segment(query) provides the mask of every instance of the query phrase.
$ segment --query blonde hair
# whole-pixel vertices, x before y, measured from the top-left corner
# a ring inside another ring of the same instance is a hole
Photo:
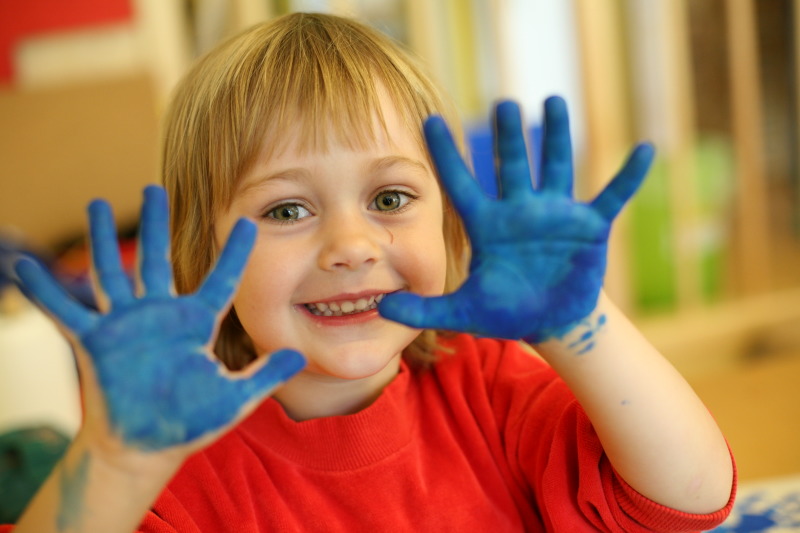
[[[239,179],[265,145],[280,150],[283,131],[298,126],[306,143],[300,149],[325,150],[330,137],[357,147],[366,146],[374,136],[372,118],[377,112],[380,126],[384,126],[378,99],[378,83],[385,89],[408,127],[422,145],[421,122],[431,114],[441,114],[454,126],[458,119],[437,88],[412,57],[388,37],[355,21],[330,15],[294,13],[254,27],[225,42],[197,62],[178,85],[165,117],[162,162],[163,180],[171,201],[172,256],[176,288],[181,294],[195,290],[214,263],[220,243],[214,242],[215,217],[229,207]],[[443,229],[447,253],[446,293],[456,289],[464,279],[468,252],[467,240],[459,218],[445,198]],[[216,353],[229,368],[241,369],[257,356],[233,309],[224,320],[217,340]],[[437,346],[437,332],[424,331],[403,353],[410,362],[424,365],[433,361]]]

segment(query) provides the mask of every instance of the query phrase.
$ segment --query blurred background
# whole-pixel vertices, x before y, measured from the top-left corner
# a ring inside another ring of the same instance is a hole
[[[257,22],[292,11],[319,11],[354,16],[384,31],[418,54],[455,100],[470,134],[478,177],[491,187],[491,153],[487,152],[488,116],[498,98],[515,98],[524,106],[534,152],[542,100],[553,93],[565,96],[572,112],[579,197],[590,199],[611,178],[634,143],[648,139],[657,145],[658,160],[644,187],[617,224],[612,240],[607,290],[688,379],[716,415],[737,455],[743,481],[800,473],[800,193],[798,117],[800,113],[800,0],[43,0],[0,0],[0,236],[4,250],[25,250],[49,264],[79,297],[85,297],[84,206],[93,197],[109,198],[118,214],[125,261],[132,261],[131,242],[143,184],[158,182],[159,120],[172,87],[193,60],[223,38]],[[0,433],[29,425],[52,426],[69,436],[78,424],[79,409],[69,351],[52,328],[6,282],[0,317]]]

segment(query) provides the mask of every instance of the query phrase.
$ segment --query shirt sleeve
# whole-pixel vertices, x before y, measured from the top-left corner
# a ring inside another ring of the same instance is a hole
[[[167,487],[159,497],[154,508],[147,513],[137,531],[139,533],[202,533],[200,529],[193,518],[181,503]]]
[[[526,352],[515,343],[504,343],[500,356],[485,369],[491,377],[491,392],[505,442],[508,461],[518,477],[518,482],[526,485],[549,531],[602,531],[617,532],[694,531],[710,529],[723,522],[732,509],[736,484],[735,477],[730,499],[725,507],[714,513],[701,515],[686,513],[658,504],[634,490],[614,471],[586,414],[564,382],[542,361]]]
[[[615,474],[609,478],[612,482],[612,488],[620,508],[625,515],[631,517],[638,523],[648,525],[658,520],[667,531],[688,531],[712,529],[722,523],[729,515],[733,507],[738,483],[736,465],[731,454],[734,477],[730,497],[724,508],[706,515],[686,513],[669,508],[657,503],[642,495],[630,486],[619,476]]]

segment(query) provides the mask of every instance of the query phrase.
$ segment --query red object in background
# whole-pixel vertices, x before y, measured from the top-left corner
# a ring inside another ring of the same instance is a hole
[[[130,0],[0,0],[0,85],[7,85],[13,82],[14,76],[13,54],[18,42],[28,36],[69,31],[90,27],[129,22],[134,15]]]

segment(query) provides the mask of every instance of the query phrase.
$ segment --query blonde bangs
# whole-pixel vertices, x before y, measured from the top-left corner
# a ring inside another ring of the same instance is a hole
[[[249,129],[258,136],[249,140],[266,149],[260,153],[267,157],[283,149],[288,138],[284,133],[290,129],[299,131],[300,144],[295,147],[302,151],[327,151],[333,143],[356,149],[367,148],[376,136],[375,125],[385,130],[385,123],[380,113],[379,89],[384,89],[397,108],[409,129],[422,144],[420,126],[425,117],[434,112],[441,112],[443,105],[436,89],[415,66],[412,59],[384,36],[366,27],[345,19],[308,14],[295,14],[284,18],[292,23],[274,25],[261,39],[272,43],[260,59],[258,80],[254,80],[250,117],[260,122],[261,127]]]

